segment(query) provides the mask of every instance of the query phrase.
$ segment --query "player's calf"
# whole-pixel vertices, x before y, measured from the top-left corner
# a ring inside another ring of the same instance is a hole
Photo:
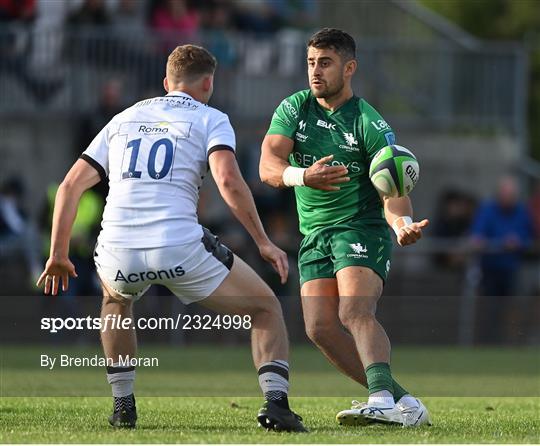
[[[289,379],[288,350],[288,340],[287,333],[280,304],[272,291],[248,265],[236,256],[229,275],[210,297],[201,301],[202,305],[217,312],[250,315],[252,323],[251,331],[253,359],[258,368],[259,383],[265,399],[265,404],[258,412],[257,419],[260,426],[269,430],[290,431],[300,432],[305,430],[300,417],[290,410],[288,399]]]

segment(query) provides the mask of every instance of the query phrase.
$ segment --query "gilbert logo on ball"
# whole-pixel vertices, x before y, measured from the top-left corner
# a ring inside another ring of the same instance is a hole
[[[392,145],[384,147],[377,152],[370,164],[369,175],[373,185],[379,192],[385,196],[392,197],[402,197],[408,195],[412,190],[416,184],[419,178],[419,165],[417,160],[413,153],[404,147],[397,145]]]

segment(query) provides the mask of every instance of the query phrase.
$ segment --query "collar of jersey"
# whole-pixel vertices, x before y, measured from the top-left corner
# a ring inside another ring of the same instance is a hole
[[[315,100],[316,105],[328,116],[330,116],[337,112],[342,110],[355,100],[357,99],[357,96],[353,94],[353,96],[348,100],[339,106],[337,109],[333,110],[326,109],[326,108],[320,105],[314,96],[313,97]]]
[[[194,100],[194,98],[188,94],[180,91],[171,91],[165,96],[179,96],[186,97],[190,99]]]

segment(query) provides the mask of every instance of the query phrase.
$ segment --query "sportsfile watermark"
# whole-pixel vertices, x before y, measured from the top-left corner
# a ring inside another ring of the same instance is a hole
[[[109,330],[203,330],[250,330],[252,326],[251,315],[214,315],[184,314],[180,313],[175,317],[142,317],[134,319],[113,314],[109,314],[102,318],[89,316],[83,317],[42,317],[40,329],[52,333],[57,333],[67,330],[98,330],[103,333]]]
[[[136,390],[140,396],[217,397],[260,397],[257,369],[254,365],[250,339],[254,341],[257,354],[277,341],[276,336],[261,340],[260,335],[267,328],[265,315],[252,315],[251,319],[217,314],[195,306],[185,306],[175,300],[160,296],[135,304],[135,315],[126,313],[100,318],[98,297],[58,297],[15,296],[4,298],[1,325],[0,396],[110,396],[105,367],[111,365],[99,339],[118,332],[130,339],[137,335],[137,350],[121,349],[113,362],[136,367]],[[493,327],[484,308],[494,302],[488,298],[479,298],[474,307],[461,296],[386,296],[382,297],[377,315],[393,342],[391,369],[397,383],[420,398],[427,397],[533,397],[539,399],[540,356],[538,352],[536,319],[530,309],[539,296],[517,296],[512,299],[517,303],[502,334],[508,343],[483,345],[480,341]],[[346,379],[307,338],[300,300],[295,296],[279,296],[286,319],[290,342],[290,378],[292,395],[312,397],[339,397],[345,405],[353,398],[361,398],[365,391],[356,381]],[[528,309],[521,319],[516,311],[521,308]],[[491,400],[489,406],[497,407]]]

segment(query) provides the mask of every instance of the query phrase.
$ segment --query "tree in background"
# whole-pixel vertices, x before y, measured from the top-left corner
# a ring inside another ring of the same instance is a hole
[[[422,4],[454,22],[468,32],[480,38],[489,39],[514,40],[521,40],[529,50],[530,60],[529,95],[529,124],[531,155],[540,160],[540,97],[540,0],[420,0]]]

